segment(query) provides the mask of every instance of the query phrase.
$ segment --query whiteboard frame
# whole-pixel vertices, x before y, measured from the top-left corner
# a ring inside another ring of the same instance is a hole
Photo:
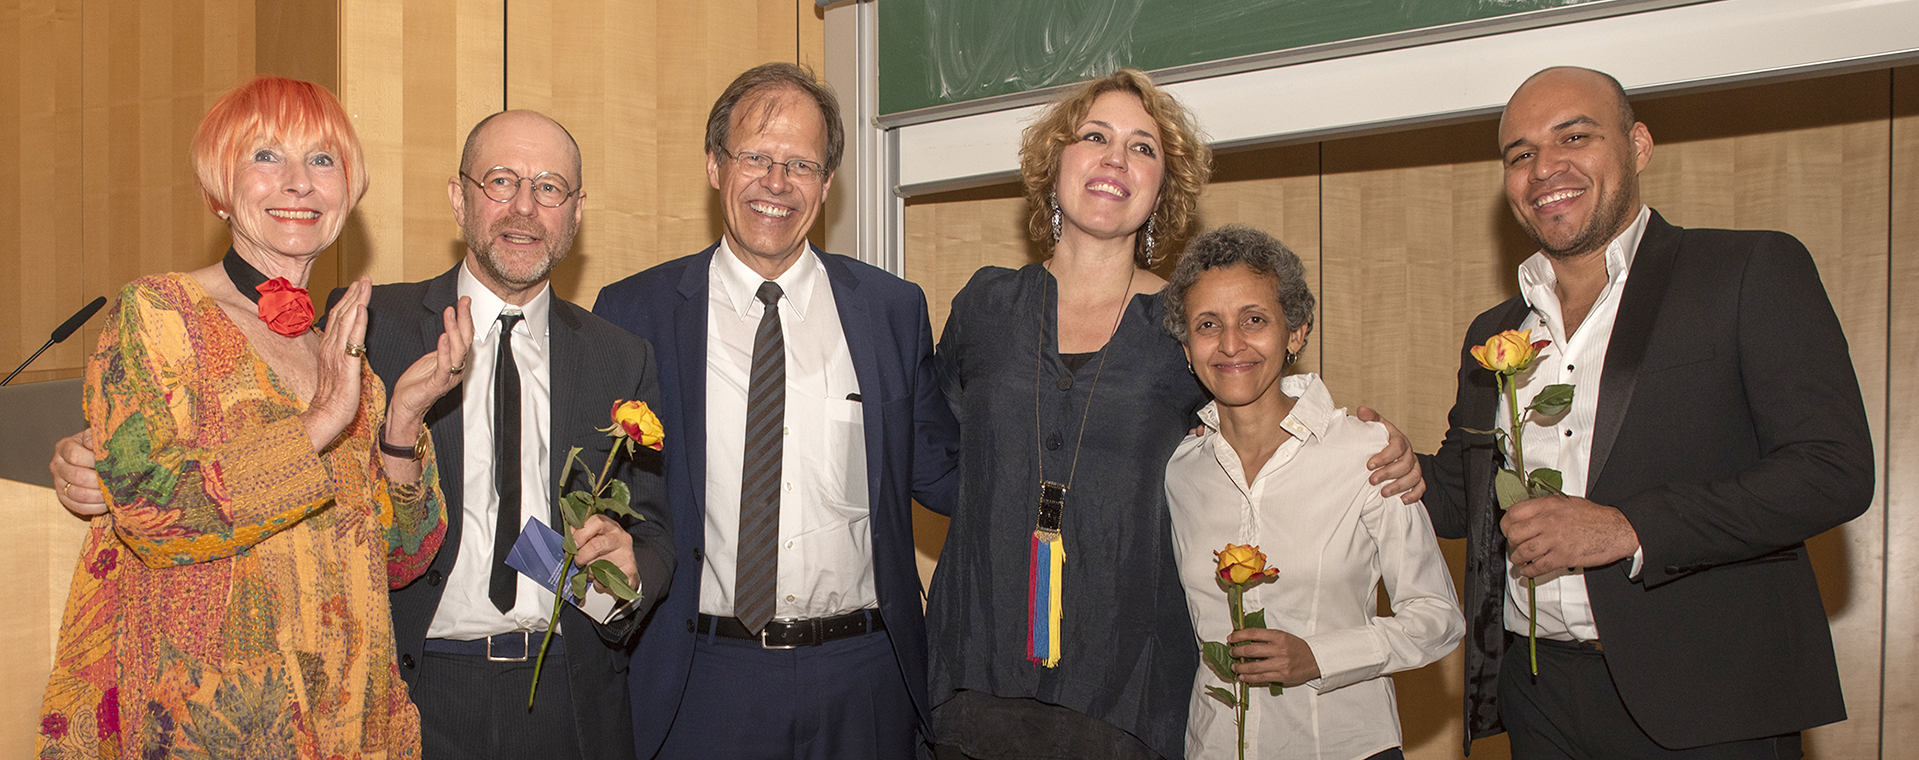
[[[1710,89],[1746,83],[1890,66],[1919,57],[1919,0],[1717,0],[1701,3],[1176,82],[1166,87],[1190,109],[1217,149],[1264,147],[1466,120],[1495,114],[1525,76],[1550,65],[1582,65],[1611,73],[1634,95]],[[883,227],[858,236],[857,256],[902,274],[903,204],[907,197],[1008,182],[1016,177],[1019,132],[1041,107],[1033,105],[887,129],[876,120],[873,97],[862,97],[858,125],[872,132],[875,154],[858,158],[870,169],[842,179],[882,183],[883,192],[858,194],[890,206],[868,217]],[[864,35],[877,35],[872,0],[832,6],[826,13],[829,26],[868,13]],[[877,65],[867,64],[860,81],[833,81],[839,92],[877,92]],[[876,43],[854,51],[830,49],[827,56],[876,54]],[[1276,91],[1286,98],[1258,97]]]

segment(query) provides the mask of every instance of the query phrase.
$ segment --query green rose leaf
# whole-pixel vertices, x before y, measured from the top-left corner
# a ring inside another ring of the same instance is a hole
[[[592,512],[593,498],[587,491],[574,491],[565,495],[561,500],[560,507],[561,516],[567,528],[576,530],[583,526],[586,519]]]
[[[1207,665],[1222,679],[1228,681],[1236,681],[1237,677],[1231,667],[1233,659],[1228,646],[1222,642],[1204,641],[1202,645],[1203,658]]]
[[[1563,476],[1559,471],[1548,468],[1539,468],[1532,471],[1530,478],[1533,485],[1536,489],[1542,489],[1552,494],[1563,494]]]
[[[1238,705],[1234,694],[1230,691],[1221,687],[1208,685],[1206,689],[1209,695],[1225,704],[1228,708],[1234,708]]]
[[[608,487],[609,494],[598,499],[597,504],[598,512],[617,514],[637,519],[644,520],[644,518],[630,507],[631,497],[629,488],[625,482],[615,480]]]
[[[596,580],[618,598],[624,601],[629,601],[638,597],[638,592],[632,588],[627,579],[626,574],[610,561],[602,559],[589,564],[588,569]]]
[[[568,596],[574,599],[583,599],[590,579],[588,573],[581,571],[575,571],[571,577],[568,586]]]
[[[1501,510],[1510,509],[1513,505],[1530,497],[1525,485],[1518,474],[1512,470],[1503,468],[1497,471],[1495,479],[1495,489]]]
[[[578,555],[579,547],[570,534],[563,536],[563,549],[568,556]]]
[[[1569,408],[1574,396],[1574,386],[1567,384],[1556,384],[1548,386],[1540,391],[1526,408],[1545,416],[1553,416],[1561,414]]]
[[[1263,629],[1268,627],[1265,621],[1264,609],[1255,611],[1244,614],[1245,628],[1252,629]]]

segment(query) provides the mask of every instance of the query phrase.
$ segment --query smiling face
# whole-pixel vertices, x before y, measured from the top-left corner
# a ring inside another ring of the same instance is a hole
[[[753,177],[753,170],[737,159],[709,152],[706,165],[710,185],[720,192],[728,246],[750,267],[769,280],[784,272],[806,248],[806,236],[821,210],[832,180],[830,175],[805,182],[793,180],[784,166],[771,166],[763,176]],[[728,151],[734,155],[757,153],[778,162],[802,160],[825,165],[828,142],[823,114],[817,104],[796,89],[782,88],[748,95],[732,112]]]
[[[1185,293],[1188,338],[1184,348],[1194,372],[1222,407],[1229,409],[1285,401],[1279,387],[1287,352],[1303,350],[1310,327],[1304,324],[1289,332],[1279,296],[1279,280],[1275,275],[1261,273],[1244,264],[1203,271]]]
[[[449,197],[468,246],[468,270],[489,289],[511,303],[523,303],[537,293],[555,266],[567,256],[583,215],[582,198],[577,192],[556,208],[537,204],[530,182],[520,184],[518,193],[508,202],[493,201],[474,183],[456,175],[449,181]],[[546,117],[533,112],[515,111],[498,114],[478,128],[462,171],[478,180],[500,166],[527,179],[548,171],[565,179],[571,188],[581,188],[579,158],[563,129]]]
[[[1517,91],[1504,110],[1499,131],[1508,203],[1519,223],[1546,254],[1559,258],[1570,258],[1600,250],[1628,226],[1641,206],[1637,178],[1651,159],[1652,139],[1644,124],[1628,123],[1618,95],[1599,74],[1581,69],[1552,69],[1533,76]]]
[[[345,170],[335,151],[315,146],[292,147],[270,139],[243,156],[233,175],[229,213],[235,249],[258,266],[270,260],[265,256],[278,256],[304,261],[316,256],[337,238],[353,206]]]
[[[1063,148],[1055,191],[1062,214],[1061,241],[1080,236],[1103,240],[1131,236],[1144,226],[1157,204],[1164,171],[1158,125],[1131,92],[1117,91],[1100,95],[1077,126],[1078,141]]]

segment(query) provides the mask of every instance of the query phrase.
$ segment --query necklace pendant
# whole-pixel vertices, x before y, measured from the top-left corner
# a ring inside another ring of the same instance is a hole
[[[1065,484],[1041,479],[1039,486],[1040,491],[1037,512],[1036,529],[1043,532],[1060,533],[1063,520],[1064,501],[1068,488]]]

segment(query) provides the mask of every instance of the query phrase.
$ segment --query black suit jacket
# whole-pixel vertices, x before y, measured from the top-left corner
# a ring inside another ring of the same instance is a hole
[[[631,488],[634,508],[646,521],[627,521],[643,591],[640,610],[601,626],[569,604],[561,614],[561,630],[567,633],[567,664],[578,737],[587,758],[631,757],[633,748],[626,680],[632,645],[645,614],[670,585],[674,554],[664,497],[663,468],[659,453],[642,448],[637,459],[620,458],[614,473]],[[661,402],[650,344],[555,296],[549,318],[551,478],[558,479],[570,446],[583,446],[582,459],[594,473],[575,466],[567,490],[588,488],[613,439],[595,429],[607,426],[614,401],[639,398],[658,410]],[[402,677],[413,687],[424,662],[423,645],[460,547],[464,436],[461,385],[442,398],[427,413],[449,519],[443,547],[423,577],[389,595]],[[406,368],[435,346],[443,330],[441,311],[458,300],[458,267],[429,281],[375,286],[368,310],[367,359],[389,388]],[[501,693],[499,699],[524,701],[524,695]],[[548,522],[563,525],[556,508]],[[468,361],[491,361],[490,357],[473,356]],[[550,484],[554,495],[562,484]]]
[[[1586,571],[1590,599],[1612,678],[1629,713],[1651,738],[1668,747],[1680,748],[1788,733],[1846,718],[1831,637],[1804,541],[1863,513],[1875,488],[1873,450],[1860,392],[1841,328],[1805,247],[1785,233],[1680,229],[1653,214],[1631,265],[1598,387],[1575,390],[1599,395],[1586,497],[1621,510],[1638,534],[1645,559],[1639,577],[1629,577],[1631,559]],[[1466,351],[1502,330],[1516,328],[1530,308],[1518,296],[1477,317],[1466,335],[1449,431],[1438,455],[1421,458],[1430,487],[1425,501],[1440,536],[1467,539],[1466,742],[1502,731],[1495,699],[1503,646],[1504,542],[1491,480],[1498,461],[1490,438],[1464,430],[1494,428],[1495,380]]]

